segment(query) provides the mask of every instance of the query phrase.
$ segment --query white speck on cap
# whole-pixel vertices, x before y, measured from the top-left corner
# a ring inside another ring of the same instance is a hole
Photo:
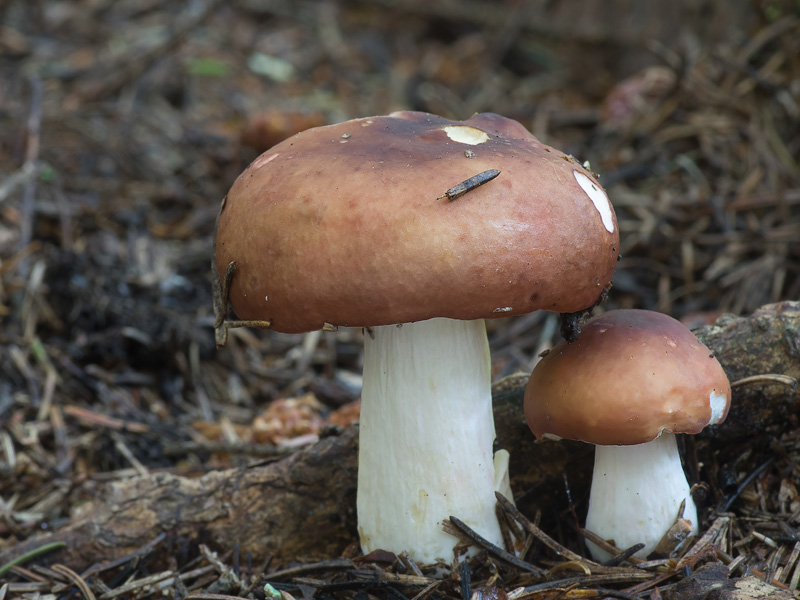
[[[268,154],[263,154],[256,159],[251,165],[252,169],[257,169],[262,167],[279,156],[279,153]]]
[[[711,417],[708,424],[715,424],[720,422],[725,416],[725,411],[728,404],[728,400],[726,395],[717,393],[716,390],[712,390],[709,396],[709,400],[711,409]]]
[[[478,145],[488,141],[488,134],[482,130],[471,126],[461,125],[457,125],[455,126],[447,126],[443,128],[448,137],[455,142],[471,145]]]
[[[599,187],[588,177],[584,174],[578,171],[572,171],[577,182],[589,197],[600,214],[603,224],[608,231],[613,233],[614,230],[613,215],[610,203],[607,196],[603,190]]]

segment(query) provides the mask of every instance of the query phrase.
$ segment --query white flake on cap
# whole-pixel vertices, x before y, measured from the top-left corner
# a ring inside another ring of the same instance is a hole
[[[447,126],[443,128],[448,137],[453,141],[470,145],[478,145],[488,141],[488,134],[482,130],[471,126],[459,125],[455,126]]]
[[[728,406],[728,399],[726,395],[717,393],[716,390],[712,390],[709,396],[709,401],[711,409],[711,417],[708,424],[716,424],[722,421],[725,416],[726,407]]]
[[[572,171],[577,182],[589,197],[600,214],[604,227],[610,232],[614,233],[613,214],[611,206],[607,196],[603,190],[599,187],[588,177],[584,174],[578,171]]]
[[[265,153],[260,156],[251,164],[251,168],[256,169],[260,168],[273,160],[279,156],[279,153],[267,154]]]

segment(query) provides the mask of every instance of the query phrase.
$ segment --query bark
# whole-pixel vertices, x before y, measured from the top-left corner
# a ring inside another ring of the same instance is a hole
[[[168,537],[153,551],[165,556],[181,553],[193,554],[200,541],[218,550],[229,550],[238,545],[241,557],[252,555],[254,565],[271,556],[275,566],[299,559],[320,559],[338,556],[347,545],[357,540],[355,507],[357,460],[357,427],[353,426],[285,459],[258,467],[215,472],[196,480],[161,474],[107,485],[102,493],[75,514],[68,525],[49,536],[34,537],[0,553],[0,565],[48,541],[65,541],[66,548],[47,557],[64,563],[79,571],[93,563],[130,554],[163,532]],[[565,483],[569,486],[575,502],[586,495],[592,470],[592,447],[574,441],[535,443],[521,411],[525,377],[506,380],[494,389],[494,408],[499,446],[510,449],[512,484],[521,510],[563,511],[569,506]],[[800,378],[800,302],[785,302],[763,307],[749,317],[724,316],[717,323],[696,332],[720,360],[732,380],[764,373],[777,373]],[[698,436],[716,452],[726,447],[735,448],[759,432],[776,436],[796,428],[800,405],[799,393],[782,384],[740,386],[733,389],[733,407],[726,422]]]
[[[747,318],[724,314],[714,325],[704,327],[695,332],[715,353],[732,382],[751,376],[768,373],[787,375],[800,381],[800,302],[787,302],[763,306]],[[743,385],[734,389],[731,409],[725,423],[710,429],[709,433],[722,443],[736,443],[758,432],[776,435],[798,428],[800,412],[800,395],[797,390],[781,384]]]
[[[47,536],[34,537],[0,553],[0,564],[48,542],[64,541],[67,547],[47,556],[48,561],[65,563],[78,572],[97,562],[112,560],[134,552],[161,534],[167,535],[149,556],[152,561],[175,555],[185,560],[196,555],[199,542],[222,552],[238,547],[244,565],[250,555],[255,567],[271,556],[278,565],[292,560],[319,559],[338,555],[354,539],[356,479],[357,427],[353,426],[338,436],[324,438],[314,445],[279,461],[256,467],[212,472],[196,479],[160,474],[107,484],[99,496],[76,511],[69,525]]]

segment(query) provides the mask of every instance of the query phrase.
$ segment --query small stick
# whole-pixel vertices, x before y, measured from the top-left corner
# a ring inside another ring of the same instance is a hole
[[[546,572],[539,568],[518,558],[493,544],[478,534],[461,521],[452,515],[449,519],[449,524],[458,532],[486,550],[493,555],[523,571],[529,572],[544,577]],[[445,520],[443,530],[448,531],[448,521]]]
[[[513,552],[514,548],[514,538],[512,538],[511,523],[513,523],[513,526],[518,528],[517,526],[498,505],[495,505],[495,514],[499,524],[503,541],[503,548],[507,551]],[[517,539],[523,539],[520,535]]]
[[[730,517],[726,516],[721,516],[716,518],[709,528],[695,543],[692,547],[681,559],[676,565],[675,570],[679,571],[685,566],[694,566],[702,552],[713,542],[715,537],[727,527],[730,521]],[[710,546],[715,550],[714,546]]]
[[[217,329],[223,325],[227,311],[230,285],[236,266],[236,262],[232,261],[227,265],[223,280],[219,281],[218,277],[213,277],[214,288],[213,293],[213,298],[215,317],[214,329]],[[216,272],[216,265],[212,261],[212,272]]]
[[[350,569],[354,569],[354,564],[352,560],[348,559],[330,559],[311,564],[303,564],[275,571],[267,575],[267,579],[271,581],[300,576],[309,573],[331,570]]]
[[[734,388],[745,385],[755,384],[778,383],[785,385],[796,390],[798,386],[798,380],[792,377],[780,374],[760,374],[743,378],[731,383],[731,387]]]
[[[490,169],[473,176],[452,187],[446,191],[444,195],[436,199],[446,198],[451,201],[456,199],[490,181],[497,177],[502,171],[495,169]]]
[[[693,525],[691,521],[685,519],[680,515],[676,520],[664,534],[652,552],[655,556],[669,557],[693,532]]]
[[[80,590],[86,600],[96,600],[96,597],[84,579],[74,571],[62,564],[54,564],[52,570],[66,578]]]
[[[63,412],[69,416],[76,418],[87,423],[116,430],[125,431],[135,433],[146,433],[151,430],[147,424],[133,421],[127,421],[91,411],[82,407],[67,404],[63,406]]]
[[[116,432],[112,431],[110,434],[115,447],[130,464],[140,477],[145,477],[149,476],[149,471],[136,457],[124,441],[124,439]]]
[[[465,560],[459,563],[458,571],[460,578],[460,588],[462,600],[470,600],[472,593],[471,580],[471,576],[468,562]],[[452,522],[453,517],[450,518]]]
[[[398,556],[398,558],[408,571],[419,577],[423,577],[423,574],[419,567],[414,560],[410,558],[407,551],[402,551]]]
[[[236,268],[236,261],[231,261],[226,268],[222,281],[220,282],[216,276],[213,276],[213,304],[215,315],[214,329],[215,331],[215,340],[217,348],[225,347],[227,340],[228,330],[232,328],[248,327],[261,328],[271,328],[272,324],[272,320],[241,320],[229,321],[225,319],[228,307],[228,298],[230,289],[230,285]],[[215,264],[212,260],[212,271],[215,271]]]
[[[743,480],[738,486],[735,492],[727,499],[719,512],[727,512],[731,507],[734,502],[748,486],[768,468],[774,461],[776,457],[772,456],[760,465]]]
[[[602,563],[605,566],[611,567],[616,566],[629,559],[637,552],[645,547],[645,543],[637,543],[617,554],[608,560]]]
[[[590,561],[566,548],[551,538],[537,527],[516,509],[514,505],[499,492],[495,492],[498,502],[503,508],[513,518],[527,531],[558,555],[566,559],[581,563],[586,563],[593,567],[603,567],[597,563]]]
[[[553,580],[524,587],[519,594],[515,595],[516,598],[528,596],[532,596],[537,592],[553,591],[562,593],[551,597],[562,598],[568,588],[590,591],[592,586],[601,586],[605,584],[621,584],[629,582],[653,579],[653,574],[643,571],[637,572],[633,571],[610,572],[599,574],[583,575],[557,580]],[[615,591],[613,597],[639,600],[638,596],[634,596],[621,591]],[[598,597],[608,596],[611,591],[604,588],[604,593]],[[580,598],[580,595],[573,595],[572,598]],[[586,598],[597,597],[599,596],[582,596]]]
[[[426,586],[410,600],[422,600],[428,596],[433,590],[441,584],[445,580],[435,580]]]
[[[100,598],[100,600],[111,600],[118,597],[135,597],[130,593],[149,587],[166,580],[178,576],[175,572],[168,570],[128,582],[121,586],[106,592]]]

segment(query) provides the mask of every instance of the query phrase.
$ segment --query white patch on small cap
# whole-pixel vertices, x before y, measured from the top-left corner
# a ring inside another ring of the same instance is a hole
[[[455,142],[471,145],[478,145],[484,143],[489,139],[487,133],[477,128],[463,125],[459,125],[455,126],[447,126],[443,128],[448,137]]]
[[[712,390],[709,396],[709,401],[711,409],[711,417],[708,424],[717,424],[724,418],[727,405],[728,405],[728,397],[724,394],[718,394],[716,390]]]
[[[579,185],[587,194],[600,214],[603,224],[608,231],[613,233],[614,229],[613,216],[611,205],[605,192],[599,187],[588,177],[584,174],[578,171],[573,171],[574,176]]]

